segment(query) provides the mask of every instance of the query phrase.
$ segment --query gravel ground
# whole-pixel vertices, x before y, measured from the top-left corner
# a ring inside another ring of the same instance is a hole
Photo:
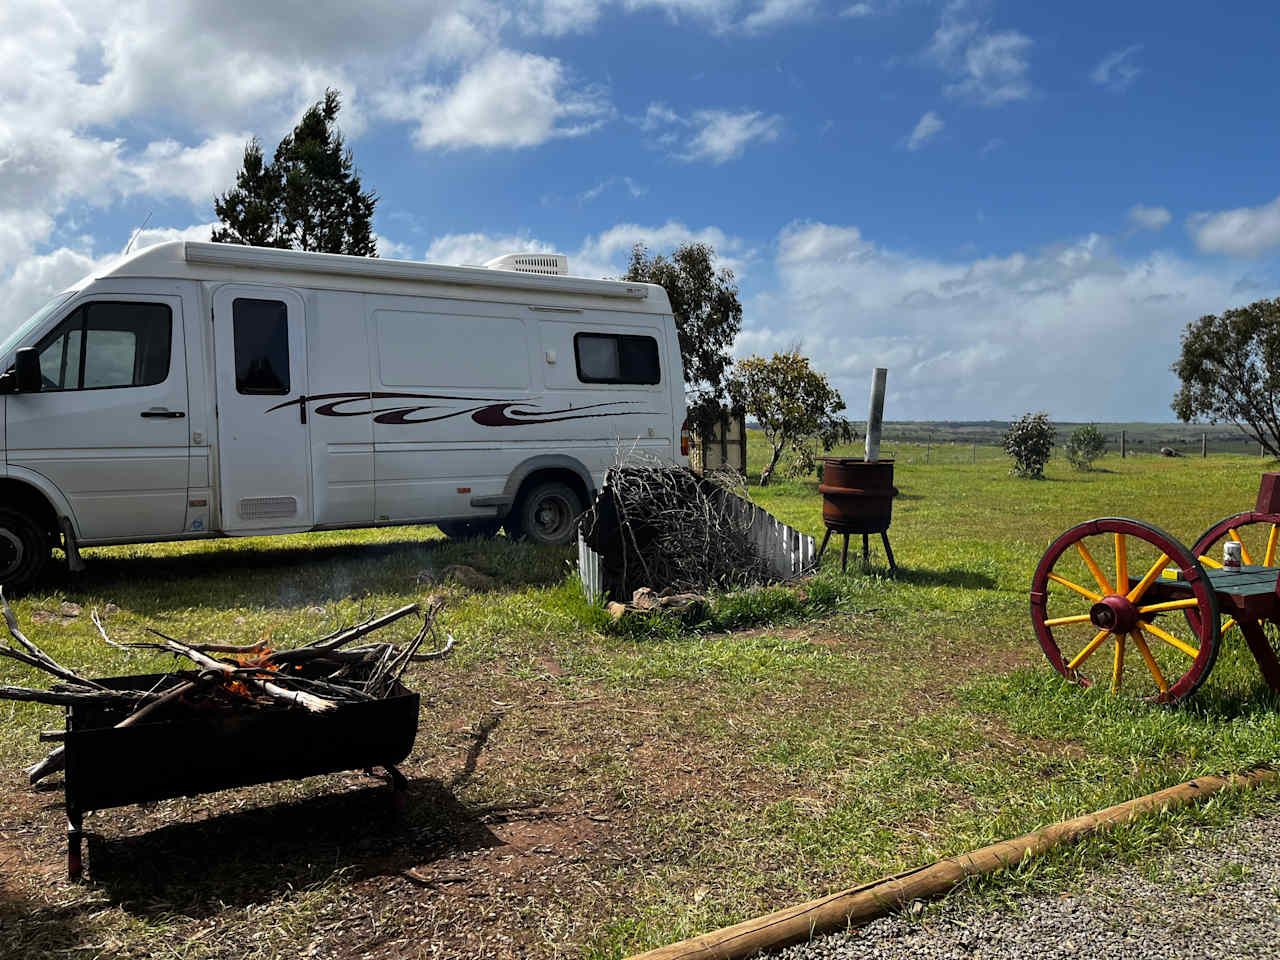
[[[1153,871],[1112,870],[1093,876],[1088,885],[1063,896],[1021,896],[998,910],[982,913],[966,898],[922,911],[919,920],[898,916],[881,919],[853,933],[829,936],[773,954],[772,960],[851,960],[857,958],[932,960],[983,958],[1051,960],[1088,957],[1127,958],[1149,960],[1212,960],[1222,958],[1280,957],[1280,810],[1240,823],[1211,847],[1178,849]]]

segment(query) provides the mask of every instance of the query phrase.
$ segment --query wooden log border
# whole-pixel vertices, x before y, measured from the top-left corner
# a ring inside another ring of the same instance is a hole
[[[629,960],[732,960],[810,940],[817,936],[854,927],[897,910],[913,901],[941,896],[971,877],[994,873],[1042,854],[1059,844],[1074,842],[1153,812],[1163,812],[1204,800],[1226,789],[1251,788],[1277,780],[1276,770],[1260,769],[1228,777],[1205,776],[1071,820],[1063,821],[1022,836],[852,888],[634,956]]]

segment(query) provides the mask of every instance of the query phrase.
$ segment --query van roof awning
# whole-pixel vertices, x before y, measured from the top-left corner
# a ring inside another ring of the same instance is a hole
[[[572,277],[560,277],[474,267],[463,267],[335,254],[318,253],[230,244],[187,241],[184,245],[184,257],[187,262],[258,269],[412,281],[423,281],[470,286],[533,290],[551,293],[572,293],[614,298],[639,300],[648,298],[647,285],[626,282]]]

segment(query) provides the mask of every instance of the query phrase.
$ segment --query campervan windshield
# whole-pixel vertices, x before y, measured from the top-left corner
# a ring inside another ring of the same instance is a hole
[[[75,291],[65,291],[55,296],[25,321],[8,333],[0,326],[0,336],[3,336],[3,341],[0,345],[0,356],[6,355],[18,341],[22,339],[30,330],[39,325],[73,296]]]

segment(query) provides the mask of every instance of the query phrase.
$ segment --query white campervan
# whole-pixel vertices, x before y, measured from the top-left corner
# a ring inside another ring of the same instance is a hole
[[[687,463],[683,378],[677,335],[666,292],[658,285],[569,277],[561,256],[513,255],[480,267],[457,267],[207,243],[171,242],[140,251],[56,297],[0,342],[0,525],[0,584],[27,584],[39,574],[54,544],[63,546],[74,569],[82,546],[436,522],[450,536],[507,532],[543,543],[563,543],[621,448],[667,461]]]

